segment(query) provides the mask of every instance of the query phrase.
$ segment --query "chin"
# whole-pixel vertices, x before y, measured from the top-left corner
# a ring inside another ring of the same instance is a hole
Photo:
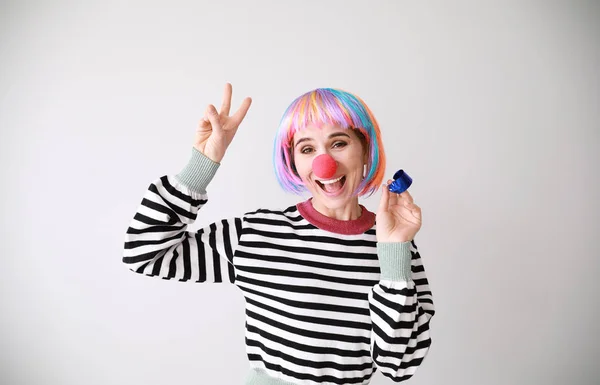
[[[317,186],[314,190],[310,191],[312,195],[313,202],[332,210],[345,208],[355,200],[355,196],[351,195],[347,190],[340,195],[336,196],[328,196],[321,191],[320,187]]]

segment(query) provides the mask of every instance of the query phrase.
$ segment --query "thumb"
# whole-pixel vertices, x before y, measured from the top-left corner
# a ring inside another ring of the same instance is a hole
[[[390,193],[388,189],[387,184],[383,184],[382,187],[383,187],[378,210],[379,212],[383,212],[387,211]]]

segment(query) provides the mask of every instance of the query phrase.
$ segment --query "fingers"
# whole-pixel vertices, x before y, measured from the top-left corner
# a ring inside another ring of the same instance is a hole
[[[405,191],[400,194],[399,193],[399,197],[410,202],[414,202],[414,200],[411,194],[407,191]]]
[[[232,90],[232,86],[229,82],[225,86],[223,96],[222,103],[220,111],[220,115],[223,116],[229,116],[230,109],[231,105]]]
[[[422,219],[421,208],[417,205],[412,202],[405,202],[404,205],[409,214],[405,215],[408,216],[410,215],[417,222],[421,222]]]
[[[210,108],[210,104],[205,110],[204,115],[201,121],[201,126],[210,126],[209,114]]]
[[[414,201],[413,197],[412,196],[408,190],[398,194],[394,193],[395,196],[397,200],[397,203],[408,202],[413,203]]]
[[[389,204],[391,194],[388,189],[387,184],[383,185],[382,193],[378,210],[379,212],[383,212],[388,211]]]
[[[231,118],[232,124],[232,126],[237,127],[242,121],[245,117],[249,109],[252,102],[252,98],[248,97],[243,100],[243,101],[241,106]]]
[[[220,117],[215,107],[211,103],[207,108],[205,115],[205,120],[207,117],[213,129],[216,133],[222,131],[222,125],[221,127]]]
[[[411,210],[412,215],[420,222],[422,222],[422,213],[420,207],[416,206],[415,209]]]
[[[400,194],[390,192],[391,197],[390,200],[391,200],[390,204],[401,204],[401,199]],[[387,183],[388,187],[393,181],[392,179],[388,179]],[[387,185],[386,188],[387,190]]]
[[[388,187],[392,180],[388,180],[386,184],[383,184],[382,194],[379,205],[377,215],[381,215],[385,213],[391,214],[398,221],[406,223],[410,223],[420,228],[422,221],[421,208],[414,203],[412,197],[407,191],[400,194],[393,193],[389,191]]]
[[[205,114],[203,118],[201,119],[199,124],[200,128],[204,129],[210,127],[210,122],[208,119],[208,114],[206,111]]]
[[[410,210],[410,211],[416,218],[420,219],[421,211],[420,207],[414,204],[414,200],[412,196],[408,190],[399,194],[393,193],[389,193],[392,197],[388,199],[391,201],[390,204],[395,204],[403,206]],[[394,181],[390,179],[387,182],[388,185]],[[386,188],[387,191],[387,185]]]

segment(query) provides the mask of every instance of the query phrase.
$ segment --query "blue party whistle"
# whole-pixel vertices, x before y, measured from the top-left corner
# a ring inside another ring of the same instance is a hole
[[[389,191],[399,194],[407,190],[411,186],[413,179],[401,169],[395,173],[393,177],[394,181],[388,186]]]

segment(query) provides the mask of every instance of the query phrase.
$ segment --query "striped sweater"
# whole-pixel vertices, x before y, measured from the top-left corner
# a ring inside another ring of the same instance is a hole
[[[309,200],[282,210],[263,209],[213,223],[195,232],[187,231],[187,227],[196,220],[198,212],[208,201],[206,187],[219,166],[194,149],[189,164],[177,175],[160,177],[150,185],[126,233],[123,261],[132,271],[148,276],[199,283],[232,283],[242,291],[246,306],[246,349],[251,368],[246,385],[323,384],[368,384],[376,369],[396,382],[410,378],[422,362],[430,347],[429,321],[434,314],[434,306],[421,258],[414,241],[402,243],[376,243],[375,215],[363,207],[360,218],[349,221],[332,220],[316,211]]]

